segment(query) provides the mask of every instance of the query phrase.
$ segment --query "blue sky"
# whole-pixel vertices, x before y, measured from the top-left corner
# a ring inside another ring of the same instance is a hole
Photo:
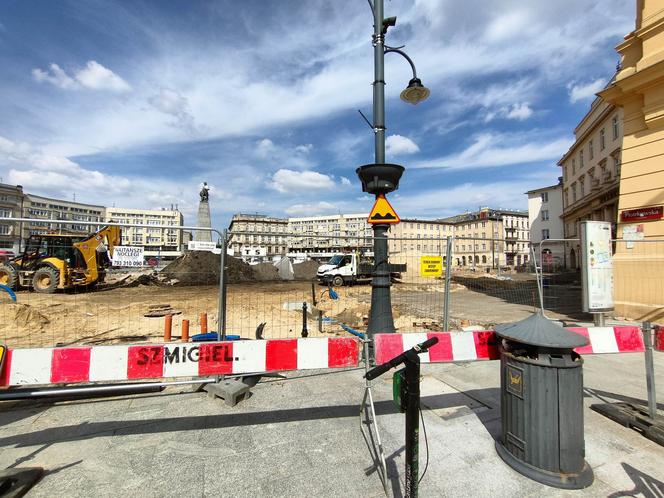
[[[194,224],[200,184],[205,180],[212,186],[211,203],[214,226],[224,227],[235,212],[298,216],[343,212],[368,212],[373,200],[362,192],[354,169],[373,160],[373,133],[356,111],[360,109],[371,118],[373,67],[371,10],[365,0],[131,1],[2,0],[0,8],[0,175],[5,183],[22,184],[26,192],[122,207],[160,208],[178,203],[187,224]],[[388,45],[405,45],[432,97],[415,107],[397,98],[411,76],[408,64],[396,54],[386,55],[386,88],[387,160],[407,167],[399,189],[389,200],[402,217],[437,218],[484,206],[526,208],[525,190],[555,183],[560,171],[556,163],[572,142],[574,128],[619,61],[614,48],[634,26],[635,2],[620,0],[463,0],[386,0],[386,16],[397,16],[397,26],[388,30]]]

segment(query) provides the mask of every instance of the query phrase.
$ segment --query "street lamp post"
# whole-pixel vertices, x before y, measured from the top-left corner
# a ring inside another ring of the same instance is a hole
[[[385,163],[385,102],[384,57],[386,53],[394,52],[404,57],[410,64],[413,74],[408,87],[401,92],[400,99],[415,105],[429,96],[429,90],[423,86],[417,75],[414,64],[410,58],[400,49],[385,45],[385,36],[389,27],[396,24],[396,17],[384,18],[383,0],[369,0],[374,16],[374,31],[372,39],[374,50],[373,115],[373,129],[375,137],[375,163],[359,167],[356,171],[362,183],[363,191],[374,194],[377,198],[397,189],[400,178],[405,168],[399,165]],[[390,224],[377,223],[373,225],[374,235],[374,269],[372,281],[372,290],[371,307],[367,332],[370,339],[376,333],[395,333],[391,304],[390,285],[390,266],[388,260],[387,232]]]

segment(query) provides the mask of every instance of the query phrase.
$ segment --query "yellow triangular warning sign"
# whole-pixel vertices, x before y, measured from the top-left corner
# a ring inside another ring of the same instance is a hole
[[[370,224],[395,224],[400,222],[400,218],[384,196],[384,194],[378,194],[374,205],[367,220]]]

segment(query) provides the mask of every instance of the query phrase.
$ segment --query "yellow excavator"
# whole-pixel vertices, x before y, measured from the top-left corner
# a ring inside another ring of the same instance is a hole
[[[121,243],[121,229],[116,226],[107,226],[89,236],[58,234],[36,234],[29,237],[23,254],[0,265],[0,282],[14,290],[21,288],[31,288],[40,293],[52,293],[59,289],[88,289],[105,280],[106,269],[110,266],[114,248]]]

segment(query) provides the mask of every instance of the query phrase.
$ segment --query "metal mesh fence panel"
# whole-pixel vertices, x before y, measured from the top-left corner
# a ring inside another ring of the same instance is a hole
[[[445,293],[445,271],[447,260],[447,238],[438,238],[416,239],[405,237],[392,237],[388,239],[389,263],[395,265],[392,274],[391,300],[395,327],[398,332],[407,332],[440,331],[444,329]]]
[[[392,312],[397,332],[457,330],[474,326],[480,328],[524,318],[541,306],[537,273],[541,275],[542,299],[547,316],[565,320],[590,320],[592,316],[583,312],[579,246],[577,238],[563,241],[548,240],[530,247],[527,241],[436,237],[422,239],[388,236]],[[219,331],[221,248],[210,251],[184,251],[181,256],[153,254],[151,247],[122,241],[127,250],[142,249],[143,255],[135,266],[113,264],[105,268],[105,279],[93,286],[80,285],[50,293],[36,292],[30,284],[17,288],[14,301],[10,292],[0,290],[0,341],[11,347],[48,347],[70,345],[95,345],[163,341],[167,321],[171,321],[170,339],[181,340],[185,326],[189,335]],[[227,253],[225,267],[225,335],[268,339],[344,335],[367,330],[372,293],[373,239],[367,229],[358,236],[316,235],[298,232],[280,234],[284,250],[259,255]],[[664,304],[664,240],[612,241],[615,310],[609,316],[656,321],[662,319]],[[261,236],[275,238],[274,234],[255,234]],[[32,269],[28,279],[36,278]]]
[[[227,260],[226,333],[246,338],[262,337],[266,339],[347,335],[344,327],[359,331],[366,328],[370,299],[370,273],[367,266],[372,264],[372,239],[368,237],[317,236],[291,233],[281,235],[288,250],[286,254],[264,255],[255,257],[247,255],[230,255]],[[272,237],[274,234],[252,234],[253,237]]]
[[[617,240],[613,241],[614,254],[613,259],[614,316],[634,320],[661,323],[664,319],[664,240],[646,239],[639,240]]]
[[[18,282],[13,283],[14,293],[0,290],[0,341],[11,347],[48,347],[72,345],[98,345],[140,342],[163,342],[166,317],[171,315],[173,340],[180,338],[183,320],[190,320],[190,335],[200,331],[201,321],[214,325],[217,318],[219,287],[219,254],[207,252],[202,256],[194,255],[195,264],[187,264],[188,255],[179,258],[180,250],[163,253],[159,246],[138,244],[124,238],[112,250],[122,247],[137,255],[130,261],[112,260],[105,244],[97,248],[97,240],[82,233],[72,237],[63,231],[52,231],[27,241],[21,260],[4,262],[17,270]],[[176,230],[182,227],[162,228],[151,226],[145,231]],[[99,277],[90,277],[92,268]],[[90,234],[99,227],[91,225]],[[62,275],[58,269],[61,264],[64,269]],[[40,271],[43,266],[50,269]]]
[[[518,320],[531,314],[539,305],[539,299],[537,279],[531,264],[530,246],[527,240],[486,238],[454,238],[453,250],[450,301],[450,329],[456,329],[474,326],[481,328],[489,327],[495,324]]]

